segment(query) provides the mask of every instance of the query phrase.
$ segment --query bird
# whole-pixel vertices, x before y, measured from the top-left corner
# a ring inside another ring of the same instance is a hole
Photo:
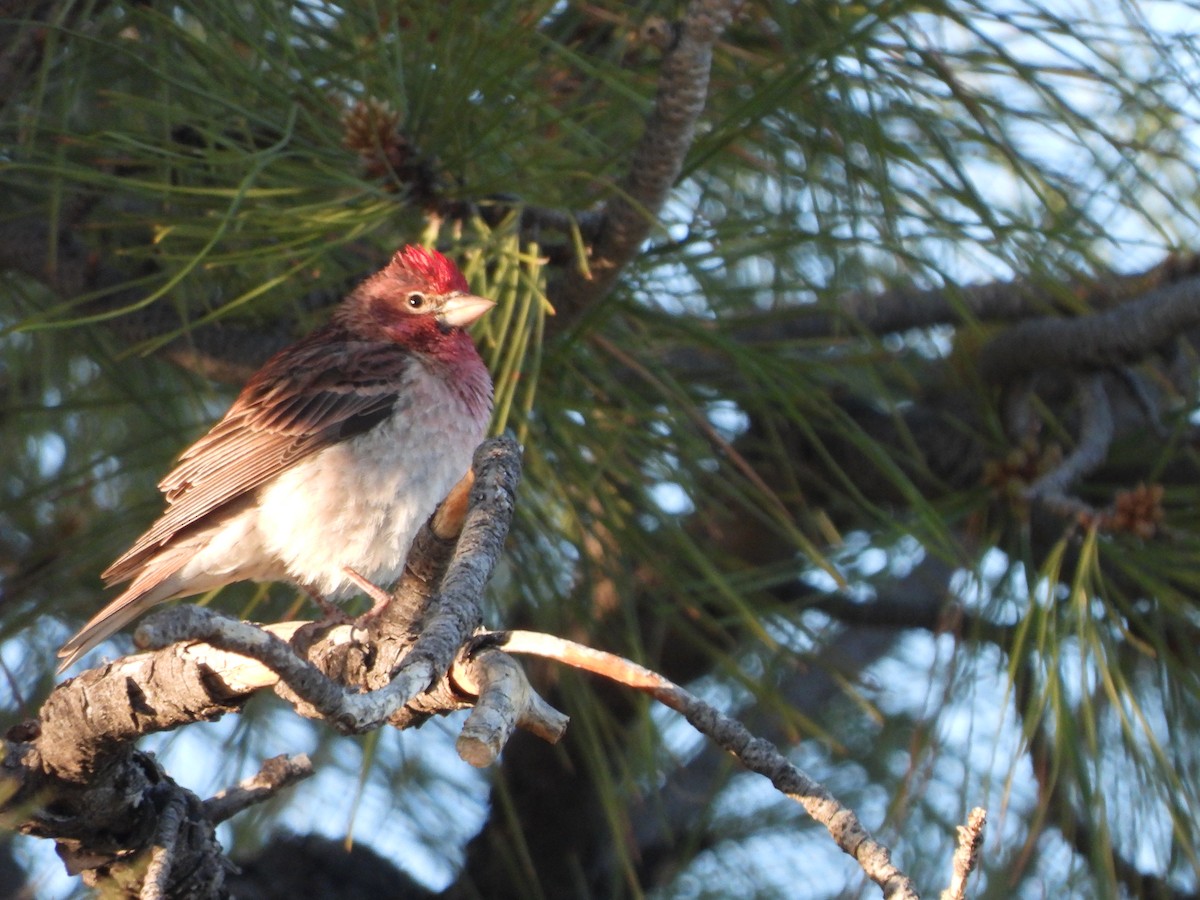
[[[357,285],[335,308],[328,323],[275,354],[250,378],[224,416],[184,452],[158,486],[165,497],[166,511],[101,575],[107,586],[130,583],[59,649],[60,673],[153,605],[246,580],[291,582],[330,608],[365,585],[391,584],[401,576],[411,542],[424,522],[470,467],[473,451],[484,438],[492,410],[493,386],[487,369],[465,328],[495,306],[492,300],[472,294],[458,267],[440,252],[413,245],[398,250],[386,266]]]

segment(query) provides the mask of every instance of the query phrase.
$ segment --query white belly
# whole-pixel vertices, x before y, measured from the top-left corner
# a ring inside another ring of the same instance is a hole
[[[400,576],[414,535],[440,502],[469,469],[473,452],[483,437],[486,423],[468,411],[461,398],[439,379],[418,368],[405,391],[405,400],[392,417],[366,433],[322,451],[275,478],[261,489],[256,528],[263,547],[280,562],[288,579],[312,588],[330,599],[345,599],[358,591],[342,572],[347,566],[377,585],[388,586]]]

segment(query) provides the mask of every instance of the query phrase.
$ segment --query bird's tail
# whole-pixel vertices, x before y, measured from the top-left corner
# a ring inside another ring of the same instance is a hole
[[[179,590],[172,577],[160,577],[152,579],[139,578],[124,592],[101,610],[58,650],[57,656],[62,660],[56,671],[60,674],[114,633],[141,615],[154,605],[177,596]]]

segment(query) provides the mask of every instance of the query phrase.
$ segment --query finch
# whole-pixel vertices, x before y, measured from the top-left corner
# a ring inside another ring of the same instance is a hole
[[[489,374],[465,328],[496,304],[469,292],[467,282],[453,263],[438,252],[411,245],[396,253],[387,266],[358,285],[337,307],[328,324],[273,356],[247,383],[225,416],[187,450],[158,486],[167,500],[165,513],[102,575],[107,585],[130,584],[59,650],[60,672],[153,605],[245,580],[289,582],[326,601],[344,600],[357,593],[356,581],[388,585],[399,578],[416,531],[466,472],[490,419],[493,389]]]

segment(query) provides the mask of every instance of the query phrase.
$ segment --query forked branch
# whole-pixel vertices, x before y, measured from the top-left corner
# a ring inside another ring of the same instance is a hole
[[[482,645],[501,647],[507,652],[545,657],[601,676],[645,693],[684,716],[690,724],[738,759],[747,769],[767,777],[777,790],[800,803],[811,816],[826,828],[838,847],[855,859],[888,900],[915,900],[919,896],[910,878],[892,863],[889,849],[871,837],[854,812],[840,803],[826,788],[789,762],[773,744],[751,734],[747,728],[661,675],[624,658],[546,634],[524,631],[509,631],[480,635],[476,640]],[[976,860],[973,853],[962,862],[956,854],[954,889],[960,890]],[[972,847],[977,841],[984,822],[973,813],[968,827],[973,827]]]

